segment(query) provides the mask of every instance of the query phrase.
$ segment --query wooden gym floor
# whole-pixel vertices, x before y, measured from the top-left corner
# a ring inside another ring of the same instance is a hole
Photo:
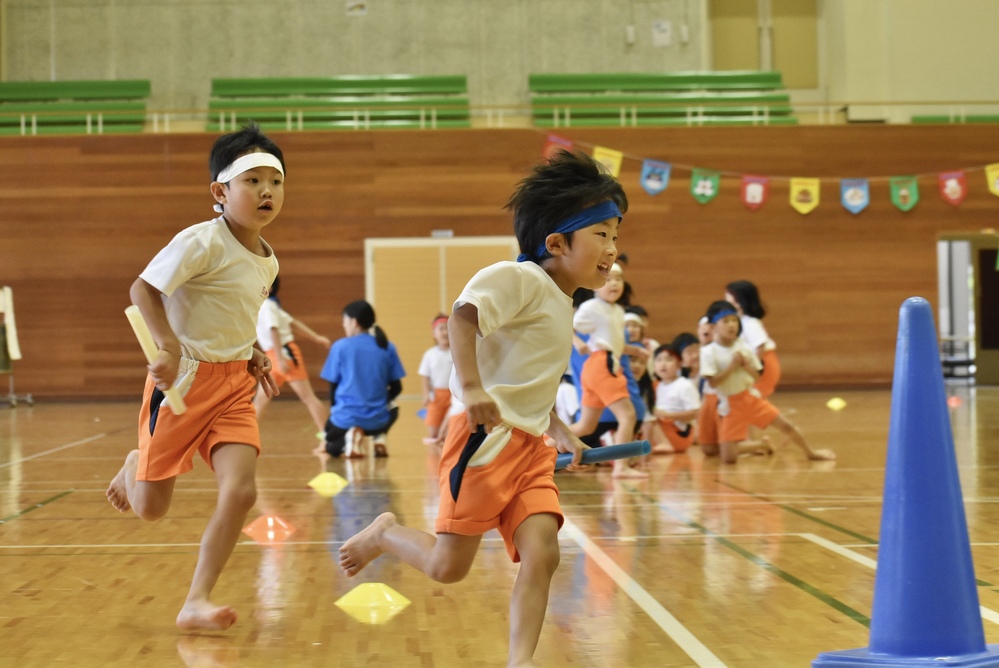
[[[437,585],[393,558],[382,557],[351,581],[336,568],[337,546],[379,513],[391,509],[408,525],[428,529],[436,512],[435,456],[423,445],[416,401],[401,401],[402,416],[390,435],[388,459],[333,462],[331,469],[351,482],[339,495],[326,499],[306,484],[324,469],[309,452],[315,444],[307,412],[297,400],[272,403],[261,424],[264,447],[258,470],[259,500],[248,520],[275,515],[296,529],[283,543],[265,547],[245,535],[216,588],[215,600],[234,605],[242,617],[228,633],[178,633],[173,622],[190,582],[199,538],[214,504],[214,480],[201,462],[178,482],[173,506],[165,520],[149,524],[112,510],[103,492],[134,442],[136,402],[39,404],[0,409],[0,571],[4,587],[0,616],[0,666],[503,666],[506,658],[509,592],[516,574],[496,533],[488,535],[469,577],[457,585]],[[614,482],[607,471],[557,475],[567,522],[561,534],[562,562],[554,580],[550,608],[536,657],[540,665],[601,667],[684,666],[806,666],[819,652],[867,646],[890,404],[889,391],[778,392],[774,400],[817,446],[834,448],[840,457],[836,463],[809,463],[790,448],[725,467],[699,454],[654,457],[649,482]],[[951,411],[987,639],[999,642],[999,502],[999,388],[948,387],[962,402]],[[360,623],[334,602],[366,581],[385,583],[412,603],[383,624]],[[848,403],[836,413],[824,405],[836,393]]]

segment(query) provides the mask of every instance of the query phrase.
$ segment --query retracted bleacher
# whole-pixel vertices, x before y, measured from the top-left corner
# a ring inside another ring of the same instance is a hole
[[[465,75],[445,75],[423,76],[397,74],[376,76],[359,76],[351,75],[316,78],[217,78],[212,80],[208,131],[229,131],[252,120],[266,130],[368,129],[379,128],[464,128],[470,126],[467,81]]]
[[[533,122],[538,127],[692,125],[788,125],[797,123],[779,72],[748,71],[719,71],[711,72],[608,73],[590,74],[529,74],[529,88]]]
[[[93,80],[79,81],[0,82],[0,134],[8,135],[67,134],[96,134],[142,132],[145,120],[147,99],[150,95],[151,87],[149,80]]]

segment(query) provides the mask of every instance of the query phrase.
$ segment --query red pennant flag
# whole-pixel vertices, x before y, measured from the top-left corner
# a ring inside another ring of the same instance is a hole
[[[943,199],[948,203],[954,206],[958,206],[963,202],[967,194],[967,185],[965,173],[962,171],[938,174],[939,191]]]
[[[769,185],[769,179],[765,177],[745,175],[742,177],[741,194],[742,200],[746,207],[753,211],[758,210],[766,201],[768,197]]]
[[[548,135],[542,151],[542,156],[546,162],[550,161],[558,150],[572,151],[573,147],[573,141],[554,135]]]

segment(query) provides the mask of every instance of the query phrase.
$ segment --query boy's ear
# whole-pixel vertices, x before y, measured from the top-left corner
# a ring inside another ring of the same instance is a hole
[[[564,255],[568,248],[566,241],[565,235],[560,233],[552,233],[547,236],[545,242],[548,252],[553,256],[557,256]]]
[[[211,193],[218,203],[222,204],[226,203],[225,185],[217,181],[213,181],[210,186]]]

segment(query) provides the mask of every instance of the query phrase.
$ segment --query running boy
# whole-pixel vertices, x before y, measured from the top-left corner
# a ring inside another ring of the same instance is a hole
[[[284,162],[281,150],[253,124],[216,140],[210,155],[211,191],[221,216],[185,229],[154,257],[130,288],[130,296],[144,317],[160,352],[149,368],[139,418],[138,448],[131,451],[107,490],[107,498],[120,513],[131,509],[143,520],[157,520],[168,512],[177,476],[192,469],[195,452],[215,471],[219,488],[217,505],[202,537],[199,555],[189,593],[175,623],[182,629],[227,630],[238,618],[234,608],[213,604],[209,597],[238,539],[246,517],[256,500],[255,469],[260,446],[258,427],[252,400],[258,380],[270,395],[277,394],[266,355],[255,347],[257,315],[279,270],[273,249],[261,238],[261,230],[275,219],[283,205]],[[163,408],[165,390],[176,384],[189,408],[182,416]]]
[[[573,453],[577,464],[584,446],[552,410],[560,380],[568,362],[573,333],[571,297],[578,287],[597,288],[605,283],[616,258],[617,230],[628,202],[621,186],[590,158],[561,151],[550,163],[538,166],[519,185],[506,207],[513,211],[515,232],[522,252],[518,262],[500,262],[477,272],[457,299],[448,325],[454,368],[450,385],[455,398],[465,405],[465,414],[454,418],[441,456],[439,481],[442,490],[435,536],[398,525],[394,514],[384,513],[340,548],[340,567],[351,577],[384,552],[391,553],[438,582],[453,583],[467,576],[484,533],[498,527],[512,561],[522,562],[511,597],[509,666],[531,665],[545,616],[551,579],[559,562],[558,531],[563,522],[553,475],[557,451]],[[554,440],[555,450],[545,446],[544,433]]]
[[[701,349],[700,373],[719,394],[718,412],[721,417],[719,428],[720,453],[724,463],[735,463],[739,456],[745,454],[771,454],[773,449],[765,438],[763,442],[745,442],[750,424],[763,429],[774,426],[803,450],[809,460],[835,460],[835,453],[830,450],[812,450],[796,426],[786,420],[772,404],[761,397],[752,387],[758,378],[762,366],[754,351],[739,337],[740,321],[735,309],[726,302],[714,302],[708,310],[707,317],[713,328],[713,343]]]

